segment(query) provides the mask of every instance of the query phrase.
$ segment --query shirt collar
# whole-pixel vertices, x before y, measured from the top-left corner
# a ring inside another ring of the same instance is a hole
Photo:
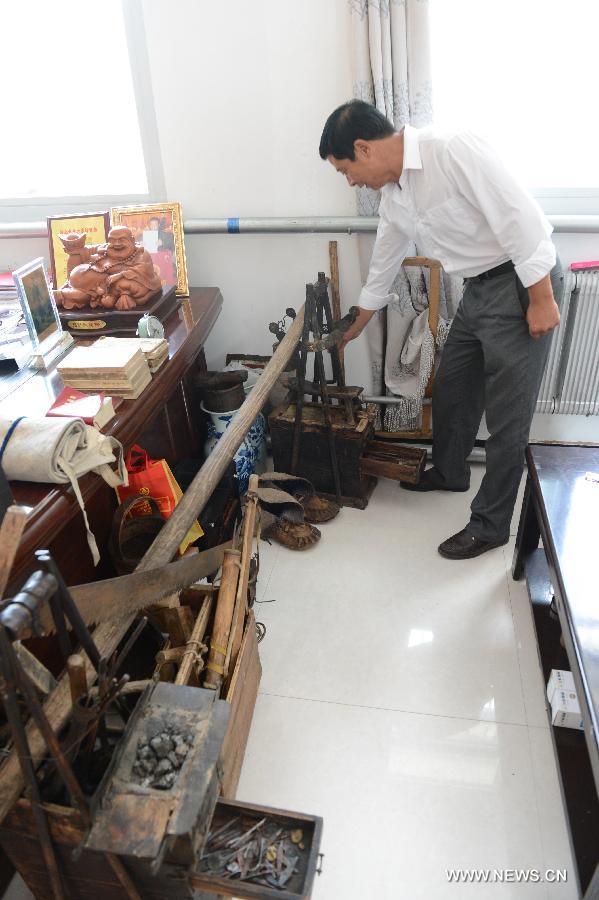
[[[407,170],[414,169],[422,169],[422,163],[419,146],[419,130],[407,124],[404,127],[403,137],[404,141],[402,174],[399,180],[400,188],[404,185],[407,175]]]

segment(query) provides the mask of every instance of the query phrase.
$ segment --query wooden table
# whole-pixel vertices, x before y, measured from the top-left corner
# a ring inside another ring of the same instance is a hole
[[[120,440],[126,452],[136,442],[142,443],[152,457],[166,458],[171,465],[188,456],[201,456],[201,430],[190,385],[192,373],[206,368],[203,346],[221,310],[223,300],[219,288],[192,288],[189,299],[183,299],[180,306],[166,321],[165,330],[169,345],[169,359],[152,378],[152,382],[136,401],[124,401],[119,407],[116,417],[102,430]],[[49,548],[68,584],[83,583],[112,573],[105,553],[97,569],[93,565],[80,509],[70,485],[52,485],[29,482],[12,482],[11,486],[16,502],[30,509],[27,524],[11,576],[8,592],[19,587],[34,568],[34,550],[41,548]],[[20,384],[13,378],[10,392],[2,401],[2,415],[7,416],[43,416],[64,386],[54,365],[47,373],[36,373]],[[91,527],[100,548],[106,543],[116,502],[115,492],[98,475],[90,474],[81,478],[79,482]]]
[[[584,732],[556,727],[551,728],[582,896],[587,900],[599,898],[599,712],[599,590],[597,576],[599,557],[599,446],[539,444],[527,448],[528,476],[517,537],[512,572],[515,580],[526,574],[536,630],[541,664],[546,681],[552,668],[572,670],[584,725]],[[538,549],[540,536],[544,549]]]

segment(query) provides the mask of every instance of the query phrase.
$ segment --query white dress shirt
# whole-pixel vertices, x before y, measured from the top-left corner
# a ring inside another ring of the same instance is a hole
[[[421,130],[405,125],[403,170],[399,182],[383,185],[379,210],[380,220],[366,284],[360,293],[359,306],[374,311],[385,306],[392,297],[391,286],[412,242],[416,242],[419,252],[440,261],[446,273],[467,277],[478,275],[509,260],[513,262],[518,276],[525,287],[535,284],[550,272],[556,262],[556,252],[550,237],[552,228],[534,199],[518,183],[484,141],[470,133],[440,134],[430,127]]]

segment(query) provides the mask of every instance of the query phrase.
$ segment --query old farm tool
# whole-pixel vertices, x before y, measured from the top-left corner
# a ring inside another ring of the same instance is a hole
[[[215,572],[222,563],[225,551],[231,546],[229,542],[157,568],[69,588],[66,594],[73,606],[73,610],[85,626],[121,619],[155,603],[164,597],[193,583]],[[21,603],[21,623],[22,637],[27,638],[35,633],[48,634],[61,631],[50,607],[45,604],[35,608],[35,616],[26,603]],[[82,644],[87,653],[89,648]]]
[[[101,657],[92,637],[82,620],[57,567],[47,551],[38,551],[36,555],[42,569],[34,572],[18,594],[4,602],[0,611],[0,693],[10,728],[32,810],[53,894],[59,900],[66,897],[61,871],[43,806],[28,739],[18,701],[20,697],[43,739],[60,778],[64,784],[74,806],[87,826],[91,825],[91,816],[85,795],[72,769],[68,759],[44,711],[33,685],[19,662],[12,643],[32,633],[39,635],[41,612],[49,606],[65,661],[70,651],[67,628],[73,630],[97,672],[102,673],[107,670],[107,660]],[[128,896],[134,900],[141,899],[121,861],[111,854],[107,854],[107,859]],[[99,722],[105,710],[127,680],[125,675],[121,681],[103,685],[104,693],[96,711],[96,718]]]
[[[219,757],[229,718],[230,707],[225,701],[216,699],[214,691],[161,682],[151,684],[139,700],[122,740],[99,789],[99,801],[94,812],[94,823],[86,842],[87,848],[147,862],[153,872],[157,872],[167,852],[172,849],[180,863],[191,864],[204,841],[217,797],[219,778]]]
[[[300,359],[296,379],[288,379],[286,384],[295,400],[295,416],[291,462],[291,474],[297,474],[302,438],[302,425],[305,394],[311,394],[312,404],[320,406],[327,437],[336,502],[341,503],[341,486],[332,417],[333,401],[343,408],[343,422],[354,426],[356,409],[360,406],[361,387],[346,386],[338,349],[343,335],[355,320],[357,310],[353,308],[345,318],[337,323],[333,323],[328,291],[328,281],[321,271],[315,284],[307,284],[304,324],[300,348]],[[330,354],[333,378],[331,383],[327,382],[323,353],[326,349]],[[314,375],[312,381],[306,380],[307,355],[314,352]]]

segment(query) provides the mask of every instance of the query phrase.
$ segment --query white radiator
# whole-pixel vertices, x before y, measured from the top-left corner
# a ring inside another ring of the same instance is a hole
[[[535,410],[540,413],[561,414],[599,415],[599,270],[573,272],[568,270],[565,274],[565,289],[561,312],[561,321],[553,336],[548,360]]]

